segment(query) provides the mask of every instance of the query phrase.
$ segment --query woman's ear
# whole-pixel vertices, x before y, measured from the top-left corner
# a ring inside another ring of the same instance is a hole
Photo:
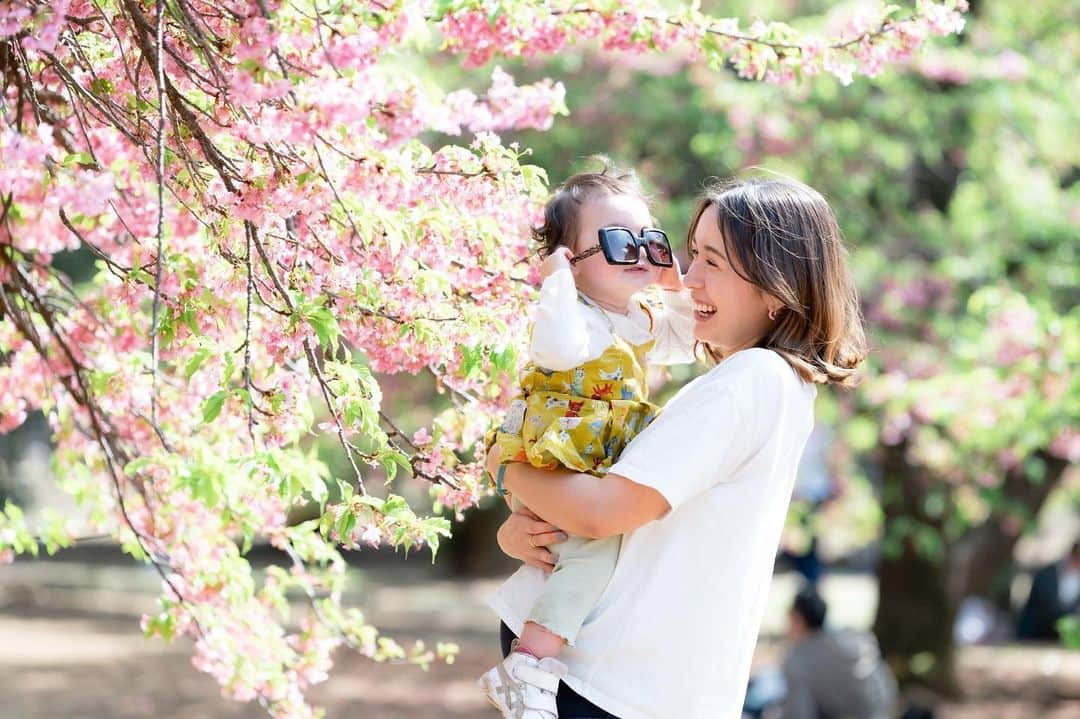
[[[766,307],[769,319],[774,321],[778,319],[784,307],[783,303],[777,298],[770,295],[766,295]]]

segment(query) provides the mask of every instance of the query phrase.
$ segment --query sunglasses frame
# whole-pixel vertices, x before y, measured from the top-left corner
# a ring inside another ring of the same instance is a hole
[[[655,266],[666,268],[674,267],[674,254],[667,234],[662,229],[647,227],[643,228],[640,234],[635,234],[630,228],[618,226],[599,228],[598,235],[598,244],[583,251],[569,260],[572,265],[602,251],[608,264],[615,265],[636,265],[640,260],[640,253],[643,248],[648,261]],[[635,245],[638,251],[638,257],[632,261],[616,260],[611,251],[609,236],[626,232],[635,240]],[[658,232],[664,237],[671,260],[667,263],[658,262],[653,256],[644,236],[649,232]]]

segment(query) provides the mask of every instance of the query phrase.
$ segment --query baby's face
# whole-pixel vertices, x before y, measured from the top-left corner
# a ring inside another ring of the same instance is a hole
[[[572,269],[578,289],[606,308],[622,312],[626,311],[631,296],[658,281],[661,269],[649,262],[642,250],[637,265],[609,265],[601,251],[576,263]],[[579,208],[578,231],[572,251],[576,255],[598,244],[600,228],[616,226],[629,228],[635,235],[640,235],[644,227],[654,227],[654,221],[645,202],[634,195],[617,194],[613,195],[599,195],[588,199]]]

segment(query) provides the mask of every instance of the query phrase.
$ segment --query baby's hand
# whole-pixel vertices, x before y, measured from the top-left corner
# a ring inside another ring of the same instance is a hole
[[[682,279],[681,268],[677,257],[673,257],[673,266],[669,268],[663,268],[660,273],[656,284],[662,289],[666,290],[679,292],[685,289]]]
[[[570,269],[570,260],[573,255],[570,249],[564,246],[560,246],[550,255],[543,261],[541,268],[542,277],[546,278],[559,269]]]

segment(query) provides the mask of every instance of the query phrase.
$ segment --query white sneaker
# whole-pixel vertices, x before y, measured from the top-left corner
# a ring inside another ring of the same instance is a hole
[[[505,719],[558,719],[556,696],[559,683],[567,674],[567,666],[555,658],[538,659],[528,654],[512,652],[508,657],[484,674],[478,682],[491,704],[499,710]]]

